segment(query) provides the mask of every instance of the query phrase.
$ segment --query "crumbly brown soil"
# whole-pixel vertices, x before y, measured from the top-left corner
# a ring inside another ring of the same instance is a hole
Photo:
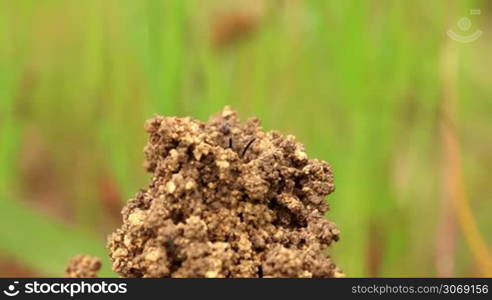
[[[97,274],[101,267],[101,260],[97,258],[84,255],[77,255],[71,259],[65,271],[67,277],[72,278],[93,278],[97,277]]]
[[[327,220],[324,216],[328,206],[324,198],[334,190],[332,171],[326,162],[308,158],[303,147],[292,135],[284,136],[275,131],[263,132],[258,120],[254,118],[241,124],[235,112],[227,107],[207,122],[202,122],[189,118],[166,117],[158,116],[148,121],[145,127],[150,136],[145,150],[147,170],[153,174],[150,184],[127,203],[123,210],[123,225],[109,237],[108,246],[113,264],[113,270],[123,277],[338,277],[343,275],[326,253],[328,246],[339,238],[339,231],[334,223]]]

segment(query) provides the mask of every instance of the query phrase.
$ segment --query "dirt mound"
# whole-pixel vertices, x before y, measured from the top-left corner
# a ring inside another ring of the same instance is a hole
[[[189,118],[165,117],[157,116],[146,123],[146,130],[150,135],[148,144],[145,148],[147,170],[153,174],[149,187],[139,192],[123,209],[123,225],[110,236],[108,243],[114,271],[124,277],[338,277],[342,275],[325,251],[331,243],[339,239],[339,229],[323,215],[329,209],[324,198],[334,190],[333,178],[330,166],[325,162],[308,158],[302,144],[298,143],[293,136],[284,136],[275,131],[263,132],[257,119],[253,118],[241,124],[236,113],[227,107],[206,123]]]
[[[97,277],[97,274],[101,267],[101,261],[97,258],[84,255],[77,255],[71,259],[65,271],[67,277],[72,278],[93,278]]]

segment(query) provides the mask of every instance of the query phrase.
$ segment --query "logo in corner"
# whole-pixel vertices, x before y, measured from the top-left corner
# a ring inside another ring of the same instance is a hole
[[[459,34],[455,32],[452,30],[448,30],[447,35],[452,39],[458,42],[465,43],[470,43],[476,40],[482,35],[482,31],[481,30],[477,30],[471,34],[465,35]],[[466,33],[471,28],[472,24],[471,20],[466,17],[464,17],[459,20],[457,24],[459,29],[464,33]],[[477,9],[473,9],[469,11],[471,15],[479,15],[481,14],[481,10]]]
[[[16,296],[20,293],[19,292],[18,289],[17,291],[15,285],[19,283],[18,281],[14,281],[14,284],[10,284],[7,289],[3,291],[4,294],[11,297]]]

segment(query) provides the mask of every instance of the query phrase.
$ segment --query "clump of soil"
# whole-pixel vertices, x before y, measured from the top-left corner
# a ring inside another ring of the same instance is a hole
[[[67,277],[72,278],[93,278],[97,277],[97,274],[101,267],[101,260],[97,258],[84,255],[77,255],[71,259],[65,271]]]
[[[339,277],[343,275],[325,252],[330,244],[339,239],[339,231],[334,223],[327,220],[323,215],[329,209],[324,197],[334,191],[332,171],[326,162],[308,158],[303,146],[292,135],[284,136],[275,131],[263,132],[258,120],[254,118],[242,124],[235,112],[226,107],[223,111],[205,123],[189,118],[166,117],[158,116],[148,121],[145,127],[150,136],[145,150],[147,170],[153,174],[149,187],[140,191],[123,209],[123,225],[109,237],[108,246],[113,264],[113,270],[123,277]]]

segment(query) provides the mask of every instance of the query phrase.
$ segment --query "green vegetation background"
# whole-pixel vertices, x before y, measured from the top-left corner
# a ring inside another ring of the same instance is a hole
[[[327,198],[332,208],[327,216],[339,225],[343,238],[329,250],[348,276],[474,276],[489,273],[492,216],[492,74],[491,3],[487,1],[330,1],[278,0],[274,1],[90,0],[76,1],[54,0],[0,0],[0,276],[60,276],[69,258],[79,252],[104,257],[104,275],[113,277],[104,247],[106,235],[119,225],[119,209],[149,180],[142,167],[145,138],[143,123],[154,114],[192,116],[204,120],[227,104],[233,106],[244,119],[256,115],[262,119],[264,127],[296,135],[306,146],[309,156],[329,161],[334,168],[337,191]],[[447,38],[446,31],[450,29],[460,33],[456,22],[465,15],[473,21],[471,31],[481,29],[484,35],[474,43],[462,44]],[[481,16],[470,16],[469,9],[481,9]]]

